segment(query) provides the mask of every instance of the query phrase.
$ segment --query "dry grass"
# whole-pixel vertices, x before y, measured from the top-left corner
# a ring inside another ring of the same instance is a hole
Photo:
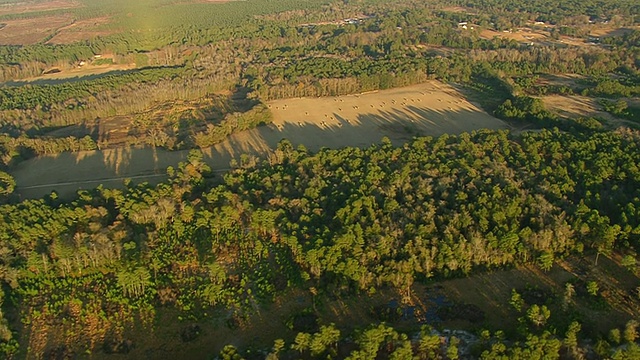
[[[0,15],[24,13],[45,11],[61,9],[66,9],[75,8],[81,6],[78,2],[73,1],[57,0],[52,1],[38,2],[34,1],[20,2],[8,3],[0,5]]]
[[[437,136],[446,133],[454,134],[484,128],[499,129],[508,127],[505,123],[489,115],[467,100],[456,89],[435,81],[426,84],[365,94],[331,98],[295,99],[280,100],[269,103],[274,114],[274,124],[232,135],[222,143],[203,150],[206,159],[213,169],[223,171],[228,168],[231,159],[239,159],[241,154],[250,154],[261,157],[267,157],[282,139],[288,139],[295,145],[302,144],[312,151],[316,151],[323,147],[338,148],[349,146],[365,147],[380,142],[383,137],[387,137],[398,146],[418,135]],[[17,191],[25,198],[41,197],[55,189],[61,196],[73,196],[79,188],[92,188],[101,183],[108,187],[121,186],[123,177],[131,177],[139,181],[160,181],[168,166],[175,166],[186,158],[187,151],[170,152],[160,149],[121,148],[96,151],[43,156],[23,162],[11,171],[19,186]],[[111,123],[103,123],[101,132],[112,135],[128,125],[126,118],[120,118]]]
[[[607,120],[613,120],[612,116],[601,109],[601,107],[598,103],[597,99],[576,95],[549,95],[541,97],[546,108],[551,111],[561,116],[572,118],[583,117],[590,117],[599,118]]]
[[[454,12],[469,13],[469,9],[459,6],[448,6],[450,7],[445,7],[441,10],[449,12]]]
[[[55,36],[54,36],[46,43],[51,44],[67,44],[84,40],[89,40],[98,36],[104,36],[112,34],[113,31],[100,30],[101,26],[110,22],[109,17],[100,17],[96,18],[80,20],[76,21],[69,25],[58,29]]]
[[[480,33],[480,37],[486,39],[492,39],[495,37],[508,39],[513,40],[520,42],[532,42],[538,40],[542,40],[546,39],[548,35],[546,32],[534,30],[524,28],[511,32],[500,32],[488,29],[483,29]]]
[[[635,30],[640,30],[640,26],[619,28],[608,26],[600,26],[590,29],[590,36],[601,37],[622,36]]]
[[[136,64],[112,64],[94,65],[88,64],[81,67],[76,67],[69,69],[58,69],[61,71],[42,75],[36,77],[21,79],[17,81],[9,82],[9,83],[22,85],[24,83],[31,83],[35,85],[42,85],[46,84],[59,83],[57,80],[64,80],[64,82],[83,81],[89,78],[97,75],[106,74],[110,72],[123,71],[131,70],[135,68]]]
[[[433,81],[428,83],[414,86],[362,94],[337,97],[288,99],[273,101],[268,104],[274,115],[274,126],[288,138],[314,149],[324,146],[337,147],[348,145],[367,146],[380,140],[385,135],[396,144],[401,144],[417,135],[439,136],[446,133],[456,134],[482,128],[498,129],[507,127],[503,122],[489,115],[465,99],[462,94],[455,89],[440,82]],[[319,130],[309,134],[304,130],[310,127]]]
[[[619,254],[612,259],[601,256],[597,267],[594,263],[594,257],[573,257],[557,262],[550,271],[545,272],[531,265],[512,270],[481,274],[469,277],[442,282],[447,297],[453,300],[478,305],[487,315],[485,325],[497,329],[503,329],[517,325],[515,313],[509,304],[512,288],[521,291],[526,287],[535,287],[546,290],[554,295],[561,301],[566,283],[595,281],[599,284],[601,293],[609,305],[609,310],[596,310],[589,305],[589,295],[575,296],[571,304],[595,327],[591,330],[605,332],[615,327],[622,327],[628,320],[640,318],[640,299],[634,295],[634,289],[640,285],[640,278],[619,265]]]
[[[34,44],[42,41],[49,36],[55,33],[57,29],[72,23],[72,19],[70,15],[57,15],[53,16],[24,19],[2,21],[7,25],[0,29],[0,45],[21,45]]]

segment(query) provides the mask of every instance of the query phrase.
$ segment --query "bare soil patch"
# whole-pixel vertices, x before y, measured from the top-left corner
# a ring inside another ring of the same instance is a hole
[[[24,13],[64,9],[76,8],[81,6],[81,4],[75,1],[56,0],[40,2],[31,1],[0,4],[0,15]]]
[[[72,23],[72,19],[70,15],[57,15],[53,16],[24,19],[3,21],[4,27],[0,28],[0,45],[25,45],[38,43],[55,33],[56,30]]]

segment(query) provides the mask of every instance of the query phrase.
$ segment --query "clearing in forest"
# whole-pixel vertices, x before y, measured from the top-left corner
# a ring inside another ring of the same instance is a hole
[[[597,99],[578,95],[554,95],[541,96],[546,109],[561,116],[572,118],[583,117],[589,117],[610,119],[611,115],[603,111],[598,103]]]
[[[56,30],[73,22],[71,15],[58,15],[43,17],[9,20],[3,20],[2,23],[4,26],[0,28],[0,45],[26,45],[39,43],[55,33]]]
[[[285,99],[269,102],[274,118],[271,124],[231,135],[224,142],[203,150],[204,157],[214,171],[226,171],[232,159],[239,160],[243,153],[263,158],[269,156],[282,139],[288,139],[294,146],[301,145],[314,152],[322,148],[366,147],[381,141],[386,136],[396,145],[404,144],[416,136],[454,134],[480,129],[503,129],[508,127],[506,123],[491,116],[464,98],[460,92],[451,86],[433,81],[421,85],[338,97]],[[17,192],[26,198],[40,197],[54,190],[62,197],[72,197],[77,190],[94,188],[102,183],[106,187],[121,187],[124,178],[133,178],[137,182],[147,181],[156,182],[166,177],[166,168],[186,159],[188,151],[168,151],[158,148],[118,148],[42,156],[22,162],[11,173],[18,183]]]
[[[273,101],[268,104],[274,116],[273,126],[286,135],[285,137],[310,148],[351,146],[367,146],[378,141],[385,135],[395,144],[401,144],[415,136],[438,136],[444,134],[456,134],[484,128],[499,129],[508,127],[503,121],[491,116],[469,101],[454,87],[435,81],[408,87],[377,91],[362,94],[333,97],[284,99]],[[310,133],[309,128],[316,129]]]
[[[56,34],[51,39],[47,41],[47,44],[68,44],[79,41],[88,40],[100,36],[106,36],[115,32],[112,30],[106,30],[105,25],[111,21],[108,16],[77,20],[71,24],[57,29]]]
[[[76,8],[81,6],[80,2],[61,0],[53,0],[51,1],[23,1],[0,4],[0,15],[36,12],[42,12],[55,10]]]

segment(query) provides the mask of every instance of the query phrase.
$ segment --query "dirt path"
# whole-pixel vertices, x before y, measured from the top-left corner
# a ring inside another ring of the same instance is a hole
[[[226,171],[232,159],[239,160],[242,154],[249,154],[261,157],[267,156],[282,139],[288,139],[296,146],[301,144],[311,151],[317,151],[323,147],[338,148],[349,146],[364,147],[380,142],[383,137],[387,137],[397,146],[411,140],[415,136],[453,134],[484,128],[498,129],[507,127],[505,123],[489,115],[463,98],[459,92],[450,86],[434,81],[422,85],[363,94],[338,97],[286,99],[268,103],[274,114],[273,124],[232,135],[225,142],[203,150],[205,160],[216,171]],[[36,198],[44,196],[54,190],[62,197],[71,197],[80,189],[93,188],[99,184],[109,187],[121,187],[125,178],[156,183],[165,179],[166,169],[186,160],[188,151],[168,151],[150,148],[120,148],[107,150],[59,154],[39,157],[20,163],[11,173],[15,178],[18,185],[16,191],[24,198]]]

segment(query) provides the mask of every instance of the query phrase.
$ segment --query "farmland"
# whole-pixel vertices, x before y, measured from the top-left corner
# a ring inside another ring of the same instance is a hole
[[[0,359],[142,358],[301,359],[640,359],[640,9],[635,0],[586,0],[561,4],[539,0],[392,1],[288,0],[207,1],[203,0],[0,0]]]
[[[214,170],[227,170],[232,159],[240,160],[240,155],[247,154],[265,158],[274,150],[281,139],[290,139],[294,145],[300,144],[315,152],[323,147],[338,148],[349,146],[366,147],[379,142],[384,136],[399,145],[417,136],[438,136],[442,134],[456,134],[482,129],[503,129],[507,127],[505,123],[489,115],[465,99],[463,95],[453,87],[434,81],[422,85],[380,91],[371,93],[338,97],[276,100],[268,104],[275,117],[272,124],[232,135],[229,139],[213,147],[203,149],[205,160]],[[89,189],[101,183],[107,186],[122,186],[123,180],[130,177],[135,182],[149,181],[154,183],[163,179],[166,168],[186,159],[188,151],[168,152],[162,149],[141,148],[117,149],[44,156],[21,163],[12,173],[19,185],[17,191],[25,198],[38,198],[55,190],[60,196],[70,197],[79,189]]]

